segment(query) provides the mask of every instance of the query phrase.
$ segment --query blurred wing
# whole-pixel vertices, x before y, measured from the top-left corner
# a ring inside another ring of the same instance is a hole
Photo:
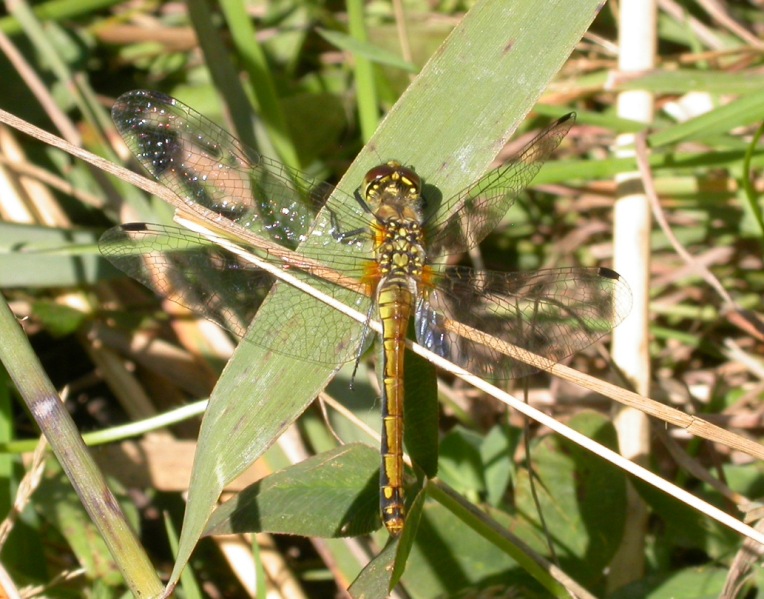
[[[474,183],[446,201],[438,209],[438,216],[428,227],[428,254],[434,256],[461,253],[477,245],[495,228],[514,202],[516,197],[532,180],[569,131],[575,120],[575,115],[571,112],[551,125],[531,141],[510,164],[491,171]]]
[[[205,117],[172,97],[154,91],[136,90],[124,94],[118,98],[112,110],[112,117],[121,135],[132,152],[145,168],[161,183],[174,192],[193,212],[233,233],[240,227],[292,249],[310,237],[320,239],[321,245],[337,242],[343,232],[357,230],[368,220],[355,199],[326,184],[318,184],[308,177],[250,149]],[[317,220],[315,212],[332,193],[344,196],[330,205],[331,213]],[[357,235],[347,245],[361,242]]]
[[[631,293],[625,281],[614,271],[604,268],[585,269],[569,268],[515,273],[478,272],[468,268],[456,267],[446,271],[433,290],[418,303],[416,315],[416,331],[418,343],[476,375],[491,379],[513,379],[536,372],[538,368],[515,360],[487,345],[461,337],[447,328],[447,321],[457,321],[504,342],[518,346],[556,362],[594,343],[622,321],[631,308]]]
[[[274,277],[198,235],[179,228],[139,223],[115,227],[106,231],[99,241],[99,250],[111,263],[161,296],[188,308],[226,328],[237,336],[277,352],[311,361],[331,364],[354,359],[358,354],[363,333],[363,326],[332,309],[330,318],[338,319],[330,334],[317,339],[310,331],[317,318],[327,319],[326,313],[321,302],[304,293],[294,294],[289,305],[280,304],[278,313],[266,322],[262,320],[248,332],[248,325],[267,297],[269,290],[275,282]],[[369,310],[370,298],[293,269],[291,273],[309,280],[312,285],[364,313]],[[297,345],[285,343],[289,330],[296,327],[305,332],[304,342]]]

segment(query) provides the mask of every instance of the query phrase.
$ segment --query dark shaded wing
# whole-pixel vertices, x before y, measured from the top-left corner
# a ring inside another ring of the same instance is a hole
[[[427,226],[428,254],[433,257],[464,252],[478,244],[495,228],[514,202],[516,197],[532,180],[574,124],[575,115],[570,113],[555,122],[528,143],[515,159],[507,165],[491,171],[471,185],[444,202],[438,209],[438,216]]]
[[[478,272],[462,266],[447,270],[432,291],[419,302],[416,313],[416,330],[418,343],[475,374],[491,379],[513,379],[533,373],[540,368],[514,360],[497,350],[449,331],[446,325],[448,320],[455,320],[504,342],[515,345],[556,362],[594,343],[622,321],[631,309],[631,293],[626,282],[614,271],[604,268],[583,269],[569,268],[514,273]]]
[[[115,227],[106,231],[99,241],[99,250],[116,267],[162,296],[188,308],[226,328],[239,337],[277,352],[315,362],[335,364],[339,361],[350,361],[358,355],[364,326],[334,310],[329,310],[318,300],[304,293],[294,294],[279,304],[280,310],[268,320],[262,319],[248,332],[248,325],[267,297],[268,292],[275,281],[273,277],[201,236],[179,228],[139,223]],[[311,285],[364,313],[369,310],[370,298],[290,268],[290,274],[309,280]],[[323,322],[327,318],[336,319],[327,334],[319,338],[309,332],[319,317]],[[305,333],[301,342],[287,344],[288,332],[296,327]],[[369,344],[374,335],[367,335]]]
[[[112,110],[113,120],[129,148],[140,162],[157,180],[175,193],[192,211],[204,220],[224,225],[232,234],[239,227],[292,249],[310,237],[321,245],[335,244],[344,232],[357,230],[369,221],[354,198],[326,184],[318,184],[310,178],[250,149],[205,117],[172,97],[154,91],[136,90],[124,94],[118,98]],[[316,220],[316,210],[333,193],[344,197],[330,205],[331,211]],[[356,243],[363,246],[360,251],[369,251],[367,238],[355,237],[345,245]]]

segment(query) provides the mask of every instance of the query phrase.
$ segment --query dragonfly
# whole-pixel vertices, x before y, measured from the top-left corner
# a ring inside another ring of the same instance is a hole
[[[145,169],[181,200],[185,212],[267,262],[294,275],[368,317],[365,326],[326,306],[306,293],[292,294],[273,319],[247,326],[268,295],[275,278],[206,237],[184,229],[141,223],[117,226],[106,231],[99,241],[100,251],[115,266],[164,297],[192,309],[250,342],[304,360],[335,365],[359,359],[375,338],[368,325],[374,319],[381,323],[380,379],[382,414],[380,519],[393,537],[401,535],[405,521],[403,445],[404,350],[408,326],[412,318],[418,344],[478,376],[498,381],[526,376],[539,368],[507,355],[500,344],[512,344],[555,363],[594,343],[622,321],[630,309],[631,294],[625,279],[609,268],[560,268],[528,272],[494,272],[445,263],[444,258],[461,254],[477,245],[493,230],[573,126],[573,113],[557,120],[528,143],[511,162],[486,174],[464,190],[438,203],[428,201],[421,178],[413,168],[393,159],[370,169],[353,195],[320,182],[252,150],[202,115],[172,97],[155,91],[135,90],[118,97],[111,115],[126,144]],[[331,325],[329,334],[310,335],[318,318]],[[302,330],[300,341],[287,343],[286,330]]]

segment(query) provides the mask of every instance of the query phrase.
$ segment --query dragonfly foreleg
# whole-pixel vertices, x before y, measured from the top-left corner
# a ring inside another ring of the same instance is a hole
[[[338,242],[348,245],[353,242],[355,237],[364,234],[368,235],[368,227],[363,227],[347,231],[342,231],[341,225],[338,217],[335,211],[330,208],[324,209],[330,214],[329,219],[331,224],[330,233],[333,239]]]

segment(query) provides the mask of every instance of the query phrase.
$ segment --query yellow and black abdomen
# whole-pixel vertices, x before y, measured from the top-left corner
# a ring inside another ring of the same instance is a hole
[[[382,423],[381,446],[382,461],[380,473],[381,509],[383,522],[390,533],[397,536],[402,530],[405,512],[404,505],[403,480],[404,469],[403,460],[403,407],[404,395],[403,378],[405,339],[414,301],[407,277],[391,276],[381,282],[377,291],[378,306],[382,327],[382,345],[380,374],[382,390]]]

